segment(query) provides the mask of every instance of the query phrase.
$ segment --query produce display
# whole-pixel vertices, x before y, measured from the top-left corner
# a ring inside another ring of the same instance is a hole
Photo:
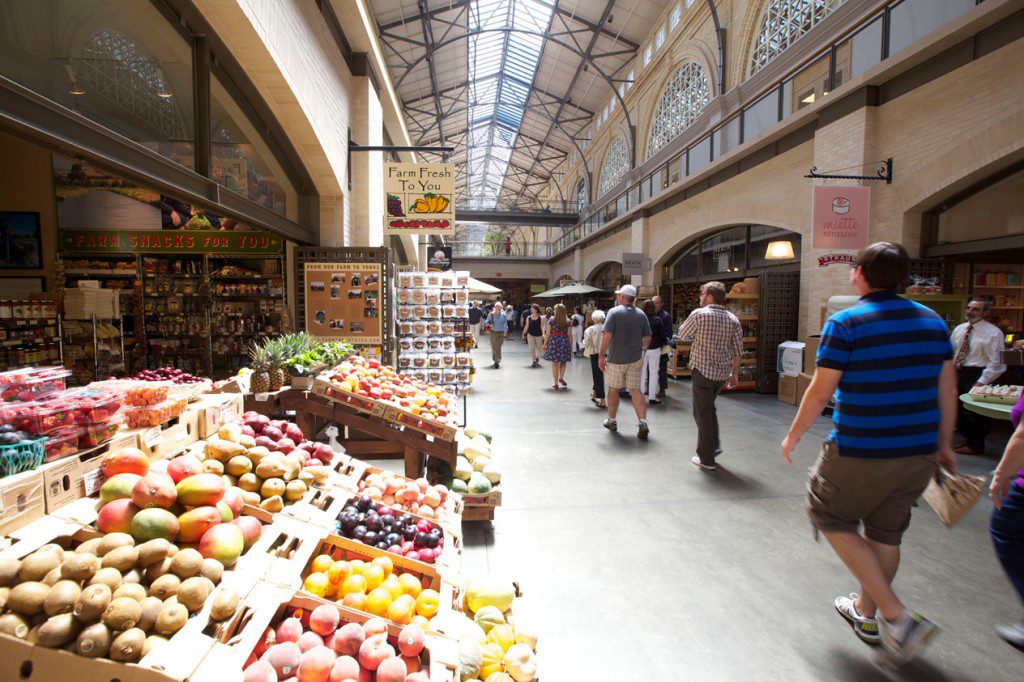
[[[59,367],[50,367],[24,368],[0,373],[0,400],[5,402],[18,401],[26,402],[50,395],[66,388],[66,378],[72,374],[69,370]]]
[[[139,405],[125,408],[124,413],[125,420],[129,428],[143,428],[159,426],[183,413],[187,407],[187,399],[168,399],[156,404]]]
[[[411,513],[427,518],[442,518],[445,513],[445,503],[448,498],[448,488],[441,484],[430,486],[426,478],[413,480],[386,470],[380,470],[362,477],[357,484],[357,490],[367,495],[373,500],[398,511]]]
[[[145,381],[167,381],[176,384],[192,384],[204,382],[208,380],[169,366],[163,367],[151,370],[143,370],[136,374],[134,378]]]
[[[433,563],[443,550],[444,539],[441,527],[425,518],[417,518],[394,507],[389,507],[373,499],[365,493],[346,504],[339,515],[336,529],[340,535],[380,550],[401,555],[411,560]]]
[[[245,668],[244,682],[270,682],[293,678],[301,682],[351,681],[402,682],[430,682],[425,636],[422,628],[416,625],[407,625],[396,638],[388,638],[387,623],[381,618],[371,618],[364,623],[344,622],[336,606],[321,605],[309,612],[299,608],[286,613],[286,617],[267,629]]]
[[[283,386],[289,373],[299,376],[308,375],[314,368],[334,364],[348,357],[355,351],[351,344],[341,341],[322,342],[304,332],[300,332],[264,340],[261,344],[253,343],[249,350],[250,367],[241,371],[251,374],[251,391],[258,393],[277,390]]]
[[[458,409],[455,396],[441,388],[404,373],[397,372],[374,359],[352,356],[320,376],[339,388],[363,397],[399,407],[422,418],[454,426],[457,421],[454,412]]]
[[[491,444],[487,436],[472,429],[466,429],[457,436],[459,446],[459,454],[450,487],[453,492],[464,494],[482,495],[490,492],[500,482],[501,474],[493,462]]]

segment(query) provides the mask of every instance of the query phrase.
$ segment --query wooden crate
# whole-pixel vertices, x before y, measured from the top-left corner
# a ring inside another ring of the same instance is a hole
[[[360,492],[360,482],[371,474],[382,474],[384,470],[357,459],[349,457],[343,464],[336,469],[342,480],[341,486],[354,492]],[[443,523],[449,520],[457,523],[463,507],[463,501],[462,496],[450,492],[444,504],[441,508],[446,515],[438,520]],[[411,483],[415,480],[389,472],[407,483]]]
[[[447,442],[453,442],[457,432],[456,428],[439,422],[423,418],[405,409],[392,405],[387,405],[383,417],[387,420],[403,427],[412,429],[437,439]]]
[[[321,377],[317,377],[312,384],[311,394],[325,398],[335,403],[347,406],[357,411],[376,416],[383,416],[387,407],[382,403],[373,399],[353,393]]]

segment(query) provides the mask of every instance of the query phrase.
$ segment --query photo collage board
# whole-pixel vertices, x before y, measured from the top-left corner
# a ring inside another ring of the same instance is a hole
[[[381,263],[306,263],[304,265],[305,305],[306,331],[316,338],[346,341],[356,345],[381,344],[383,339],[382,328],[383,282]]]

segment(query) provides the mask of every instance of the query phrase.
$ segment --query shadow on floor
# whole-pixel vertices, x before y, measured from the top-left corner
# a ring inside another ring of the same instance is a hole
[[[716,462],[718,469],[714,472],[708,472],[707,478],[711,485],[731,491],[741,491],[751,493],[756,493],[764,488],[754,478],[748,478],[741,475],[730,470],[720,462]]]
[[[492,546],[494,543],[494,531],[493,524],[488,521],[477,521],[475,522],[463,522],[462,528],[463,534],[463,546],[475,548]]]
[[[923,659],[918,659],[903,667],[892,671],[885,669],[873,662],[874,651],[861,655],[838,649],[834,649],[829,652],[833,664],[830,669],[832,679],[853,682],[885,681],[890,680],[932,682],[950,682],[954,680],[936,667]]]

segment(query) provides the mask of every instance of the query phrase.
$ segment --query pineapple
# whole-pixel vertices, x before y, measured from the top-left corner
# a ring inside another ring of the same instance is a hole
[[[271,390],[270,382],[269,366],[265,349],[254,342],[250,349],[250,362],[252,371],[251,380],[251,391],[254,393],[265,393]]]
[[[288,356],[288,351],[286,342],[281,338],[268,340],[264,345],[264,349],[269,367],[269,379],[270,391],[277,391],[284,385],[288,377],[284,363]]]

